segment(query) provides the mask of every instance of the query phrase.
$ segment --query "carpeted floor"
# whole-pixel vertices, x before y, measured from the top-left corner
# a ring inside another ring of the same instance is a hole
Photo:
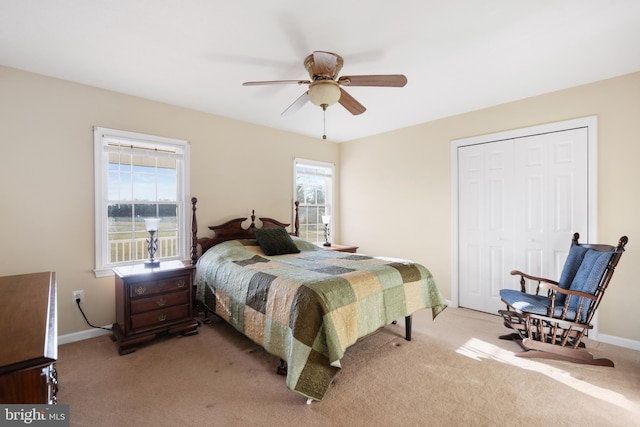
[[[499,340],[497,336],[506,332],[499,317],[463,309],[448,308],[433,323],[426,309],[414,315],[414,334],[411,343],[403,339],[404,328],[401,324],[388,326],[361,340],[349,349],[342,362],[343,368],[324,400],[306,406],[304,398],[288,390],[282,377],[275,374],[278,360],[219,320],[201,326],[196,336],[165,336],[139,347],[135,353],[119,357],[115,344],[106,336],[60,346],[58,363],[59,403],[69,403],[72,426],[301,426],[483,426],[498,425],[521,426],[621,426],[640,425],[640,352],[592,342],[588,346],[597,355],[611,358],[616,364],[615,368],[576,365],[566,362],[518,358],[512,355],[520,349],[515,343]]]

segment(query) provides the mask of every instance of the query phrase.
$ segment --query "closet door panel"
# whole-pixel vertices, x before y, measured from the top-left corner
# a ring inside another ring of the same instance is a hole
[[[459,305],[482,311],[492,312],[504,306],[499,297],[499,289],[505,286],[505,282],[512,280],[506,267],[512,264],[513,247],[513,224],[509,198],[512,192],[513,156],[513,145],[510,140],[484,145],[462,147],[459,153],[459,176],[460,190],[459,195],[460,265],[466,265],[459,273]]]
[[[524,194],[515,196],[523,202],[516,206],[515,217],[516,234],[520,243],[521,250],[516,249],[515,259],[517,264],[532,274],[557,280],[564,264],[569,247],[572,234],[579,231],[586,239],[588,198],[587,183],[587,129],[581,128],[520,138],[516,139],[514,148],[516,173],[515,178],[517,191],[523,190]],[[540,259],[533,262],[528,254],[532,252],[540,252]]]
[[[485,190],[485,156],[481,146],[470,146],[460,150],[458,158],[460,187],[459,194],[460,203],[459,215],[460,245],[459,258],[466,267],[459,271],[460,303],[467,307],[481,307],[483,300],[483,287],[486,283],[487,278],[483,268],[484,262],[485,216],[482,206]]]

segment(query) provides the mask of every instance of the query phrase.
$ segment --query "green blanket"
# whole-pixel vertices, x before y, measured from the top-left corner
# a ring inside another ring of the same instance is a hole
[[[195,277],[198,300],[204,301],[204,286],[210,286],[215,295],[215,312],[248,337],[265,348],[268,352],[287,361],[288,369],[286,384],[290,390],[316,400],[323,399],[340,367],[340,360],[348,347],[361,337],[373,332],[379,328],[423,308],[431,308],[434,319],[446,306],[446,302],[436,286],[431,274],[424,266],[412,262],[385,259],[321,249],[312,243],[294,238],[301,253],[266,257],[255,240],[235,240],[222,243],[208,250],[198,261]]]

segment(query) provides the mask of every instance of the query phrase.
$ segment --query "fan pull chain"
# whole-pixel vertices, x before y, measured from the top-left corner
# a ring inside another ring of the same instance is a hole
[[[322,139],[325,140],[326,140],[326,112],[327,104],[322,104],[323,114],[323,134]]]

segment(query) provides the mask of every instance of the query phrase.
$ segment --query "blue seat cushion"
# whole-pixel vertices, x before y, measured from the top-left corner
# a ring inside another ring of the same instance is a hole
[[[519,312],[536,314],[540,315],[547,316],[548,307],[550,303],[550,298],[542,295],[536,295],[524,293],[516,290],[508,289],[501,289],[499,293],[503,301],[504,301]],[[567,312],[565,319],[570,321],[574,321],[576,316],[576,309],[570,307]],[[553,317],[560,317],[564,306],[556,304]]]

